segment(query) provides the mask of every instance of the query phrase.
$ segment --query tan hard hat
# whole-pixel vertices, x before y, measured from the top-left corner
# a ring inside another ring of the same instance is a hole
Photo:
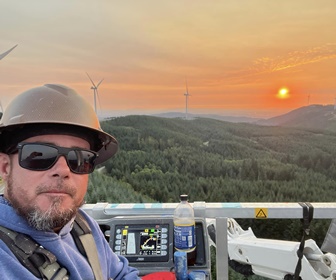
[[[45,134],[68,134],[83,137],[89,141],[93,150],[99,153],[96,163],[102,163],[114,155],[118,149],[118,142],[113,136],[103,131],[100,126],[98,118],[91,105],[72,89],[63,85],[53,84],[45,84],[44,86],[33,88],[24,92],[13,99],[4,112],[0,122],[0,141],[8,146],[8,141],[13,141],[13,136],[15,139],[20,138],[21,141],[34,135]]]

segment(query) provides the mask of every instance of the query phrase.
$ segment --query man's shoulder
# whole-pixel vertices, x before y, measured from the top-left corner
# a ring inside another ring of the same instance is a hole
[[[98,224],[94,218],[87,213],[87,212],[80,208],[77,213],[77,218],[78,220],[78,216],[84,218],[84,220],[90,224],[90,225],[93,224],[97,224],[98,226]]]
[[[100,232],[101,232],[99,225],[95,219],[82,209],[79,209],[76,219],[78,219],[78,215],[80,215],[87,223],[89,227],[93,233],[97,231]]]

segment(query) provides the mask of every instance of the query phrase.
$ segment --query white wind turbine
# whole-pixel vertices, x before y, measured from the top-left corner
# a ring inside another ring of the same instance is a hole
[[[98,92],[98,88],[100,84],[101,84],[104,79],[104,77],[96,86],[95,84],[91,78],[88,73],[86,73],[92,84],[91,90],[92,89],[93,89],[94,97],[94,109],[97,115],[97,109],[96,102],[97,104],[97,99],[99,100]]]
[[[185,118],[187,121],[188,117],[188,98],[190,95],[188,91],[188,87],[187,80],[186,81],[186,92],[184,94],[186,97],[186,102],[185,100],[186,104],[186,110],[185,115],[186,113]]]
[[[6,56],[14,49],[18,46],[16,44],[15,46],[5,52],[1,54],[0,55],[0,60],[4,58]],[[0,111],[1,109],[0,115],[0,119],[2,118],[3,112],[3,107],[1,101],[0,102]],[[1,186],[0,188],[0,193],[2,193]]]

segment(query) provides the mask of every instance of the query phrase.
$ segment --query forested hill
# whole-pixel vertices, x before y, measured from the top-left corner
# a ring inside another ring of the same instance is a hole
[[[317,201],[330,202],[336,200],[336,135],[330,132],[320,133],[289,128],[256,126],[258,125],[230,123],[211,119],[196,119],[187,121],[183,119],[171,119],[147,116],[129,116],[112,119],[102,122],[102,128],[116,137],[120,144],[120,149],[116,156],[105,164],[106,172],[104,179],[127,185],[127,194],[122,202],[139,202],[151,200],[162,202],[177,202],[180,193],[189,193],[191,201],[223,202],[284,201]],[[95,198],[110,201],[121,200],[114,194],[109,195],[108,190]],[[100,176],[96,176],[94,184],[99,185]]]
[[[274,117],[269,119],[263,120],[258,120],[256,123],[260,125],[283,126],[301,128],[319,130],[328,130],[336,133],[336,113],[334,105],[320,105],[316,104],[298,108],[286,114]]]
[[[96,171],[91,175],[87,200],[88,204],[103,201],[112,203],[125,202],[177,202],[181,193],[188,193],[191,201],[222,202],[336,202],[336,135],[330,132],[320,133],[290,128],[266,127],[249,124],[229,123],[211,119],[197,119],[191,120],[171,119],[147,116],[126,116],[102,122],[102,129],[116,136],[120,144],[120,149],[116,156],[105,163],[105,174]],[[239,223],[244,227],[251,226],[258,237],[262,237],[291,240],[300,240],[302,229],[300,221],[280,220],[274,221],[244,220]],[[311,237],[321,244],[324,238],[329,221],[314,221],[311,225]]]

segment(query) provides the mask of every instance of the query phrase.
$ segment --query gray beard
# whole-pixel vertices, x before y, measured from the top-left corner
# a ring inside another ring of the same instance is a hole
[[[61,211],[59,210],[59,206],[63,200],[60,198],[55,198],[52,203],[51,207],[49,207],[47,211],[43,212],[39,208],[32,209],[25,213],[24,215],[28,222],[30,226],[31,226],[38,230],[45,231],[52,231],[56,228],[61,228],[71,220],[77,213],[77,209],[68,209]],[[24,213],[20,213],[21,215]]]
[[[9,178],[7,185],[7,189],[8,199],[17,213],[26,219],[29,225],[38,230],[43,231],[54,231],[54,229],[60,229],[65,225],[76,215],[79,208],[84,204],[84,199],[80,205],[74,205],[70,208],[61,210],[59,206],[61,205],[62,201],[62,197],[56,197],[52,198],[51,205],[46,211],[43,211],[35,205],[22,205],[16,197],[13,191],[13,183],[12,178]],[[69,187],[63,186],[60,182],[60,187],[67,188],[69,189]],[[42,186],[37,189],[44,189],[48,187],[46,187]],[[25,195],[22,192],[21,195]]]

